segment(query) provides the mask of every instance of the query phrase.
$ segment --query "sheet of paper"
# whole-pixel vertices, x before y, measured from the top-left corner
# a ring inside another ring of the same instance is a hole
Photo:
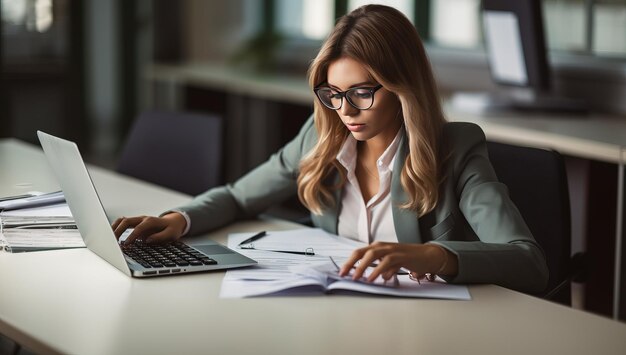
[[[253,280],[240,280],[234,279],[228,280],[224,279],[220,292],[220,298],[238,298],[277,294],[286,295],[293,295],[303,293],[301,288],[310,287],[314,288],[313,292],[317,294],[324,292],[324,286],[317,284],[316,280],[309,278],[295,277],[293,276],[277,280],[267,280],[263,281]]]
[[[19,248],[31,248],[35,249],[42,248],[52,248],[50,247],[62,248],[85,247],[83,239],[77,229],[5,229],[2,233],[4,239],[10,247]]]
[[[354,249],[367,245],[361,242],[330,234],[319,228],[305,228],[301,229],[282,231],[268,231],[265,237],[251,243],[256,250],[280,250],[303,251],[308,249],[312,249],[316,256],[348,257]],[[237,245],[255,233],[242,233],[238,234],[230,234],[227,245],[231,248],[239,249]]]
[[[224,280],[277,280],[287,278],[293,276],[288,267],[296,265],[310,265],[326,261],[328,257],[318,256],[308,256],[285,253],[281,253],[253,250],[238,249],[232,248],[236,251],[258,262],[255,266],[247,268],[227,270]]]
[[[319,264],[309,267],[291,267],[291,271],[304,277],[318,280],[326,278],[326,291],[351,291],[364,293],[402,297],[427,298],[449,299],[460,300],[470,300],[471,297],[467,286],[448,284],[443,280],[439,278],[433,282],[425,280],[419,283],[410,279],[408,275],[397,275],[395,279],[386,282],[379,278],[372,283],[368,283],[364,281],[354,281],[347,277],[342,277],[337,274],[336,267],[330,262]]]
[[[255,247],[261,249],[303,251],[307,248],[313,248],[315,255],[302,255],[258,250],[242,249],[238,247],[239,243],[255,233],[240,233],[228,235],[228,247],[258,262],[255,267],[229,270],[226,275],[224,280],[276,280],[291,277],[290,267],[300,265],[307,266],[327,262],[329,254],[339,260],[345,260],[355,248],[361,247],[366,244],[344,238],[333,236],[320,229],[300,229],[286,231],[268,232],[266,236],[254,243]]]
[[[459,285],[449,285],[444,282],[429,282],[425,281],[420,284],[409,279],[408,275],[400,275],[391,282],[385,282],[381,279],[373,283],[359,282],[343,279],[337,275],[337,268],[331,261],[330,257],[340,264],[357,248],[362,247],[363,243],[332,235],[320,229],[300,229],[284,231],[269,231],[265,237],[253,242],[255,249],[238,249],[238,244],[256,233],[239,233],[229,235],[227,246],[257,261],[257,266],[248,268],[228,270],[223,280],[219,297],[228,298],[236,298],[266,295],[292,295],[304,293],[311,293],[348,291],[391,296],[454,299],[462,300],[470,299],[468,287]],[[266,251],[269,250],[285,250],[300,251],[311,247],[316,255],[303,255]]]
[[[26,195],[32,195],[25,197],[12,199],[10,198],[4,198],[0,203],[0,209],[17,209],[37,207],[41,206],[45,206],[55,204],[65,203],[64,195],[62,191],[58,191],[54,192],[45,194],[36,192],[34,193],[29,193]]]
[[[464,285],[454,285],[436,281],[432,282],[428,281],[424,281],[419,284],[417,282],[410,280],[408,275],[398,275],[399,286],[395,287],[388,287],[373,285],[368,285],[363,283],[348,281],[337,281],[330,284],[327,288],[330,291],[336,290],[361,292],[364,293],[384,295],[402,297],[429,298],[463,300],[471,300],[468,287]]]
[[[0,217],[61,217],[71,217],[72,215],[70,209],[66,203],[62,203],[51,205],[31,208],[27,208],[15,210],[4,211],[0,213]]]

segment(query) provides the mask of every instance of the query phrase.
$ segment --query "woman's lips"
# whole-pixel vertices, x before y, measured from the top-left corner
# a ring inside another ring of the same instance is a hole
[[[359,132],[365,129],[365,124],[352,124],[346,123],[346,127],[352,132]]]

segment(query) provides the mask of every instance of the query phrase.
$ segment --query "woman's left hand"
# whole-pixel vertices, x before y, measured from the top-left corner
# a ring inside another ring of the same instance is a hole
[[[347,275],[352,268],[356,268],[352,277],[355,281],[362,277],[366,268],[375,263],[377,263],[368,277],[367,281],[372,282],[380,275],[385,281],[390,279],[402,268],[408,269],[413,273],[419,275],[423,275],[427,273],[439,273],[443,275],[453,275],[457,273],[458,265],[458,261],[456,256],[445,248],[435,244],[408,244],[381,242],[375,242],[368,246],[355,250],[342,267],[339,273],[342,276]],[[357,266],[357,261],[360,261]]]

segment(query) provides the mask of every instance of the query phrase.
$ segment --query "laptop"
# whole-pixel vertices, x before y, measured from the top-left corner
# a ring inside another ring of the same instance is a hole
[[[129,247],[121,247],[116,238],[88,171],[83,161],[78,147],[75,143],[38,131],[38,136],[46,157],[59,182],[80,233],[88,249],[127,275],[134,277],[149,277],[243,267],[258,264],[254,260],[212,241],[206,241],[201,244],[188,245],[181,242],[176,242],[168,245],[150,246],[136,244]]]

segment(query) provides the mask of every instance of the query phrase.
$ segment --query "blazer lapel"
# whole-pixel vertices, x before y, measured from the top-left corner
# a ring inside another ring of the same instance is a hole
[[[341,206],[341,189],[336,189],[334,192],[334,205],[326,207],[323,212],[322,215],[318,216],[313,215],[313,219],[317,219],[318,221],[317,225],[328,232],[336,235],[338,231],[338,212]],[[340,178],[338,173],[335,173],[333,178],[327,180],[332,181],[332,185],[335,186],[339,183]]]
[[[391,186],[391,194],[392,212],[395,230],[399,243],[422,243],[419,227],[419,222],[415,212],[400,208],[399,206],[407,202],[409,198],[402,187],[400,177],[408,151],[408,139],[405,132],[402,137],[395,160],[393,170]]]

